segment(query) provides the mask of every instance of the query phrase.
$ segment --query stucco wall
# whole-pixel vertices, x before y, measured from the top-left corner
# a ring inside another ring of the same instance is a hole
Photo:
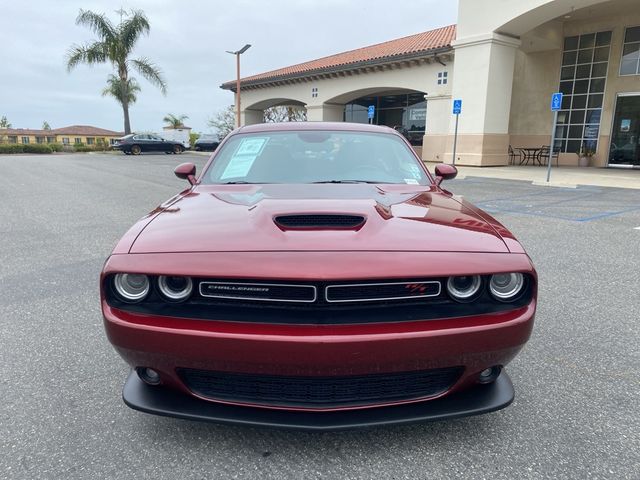
[[[408,89],[427,93],[431,96],[449,95],[452,82],[452,61],[445,60],[445,67],[439,63],[421,64],[408,67],[374,71],[292,84],[251,90],[242,90],[242,110],[260,110],[279,104],[295,103],[305,105],[307,109],[309,120],[342,120],[342,106],[355,98],[376,93],[385,90]],[[431,105],[427,105],[427,130],[446,131],[448,119],[437,116],[431,117],[429,110]],[[445,71],[449,74],[448,84],[444,86],[437,85],[437,73]],[[313,88],[317,89],[317,97],[313,96]],[[245,112],[247,120],[249,115]],[[253,121],[258,117],[252,117]]]
[[[458,39],[489,33],[494,31],[519,36],[554,18],[560,17],[573,9],[577,10],[588,6],[606,2],[604,0],[459,0],[458,17]]]

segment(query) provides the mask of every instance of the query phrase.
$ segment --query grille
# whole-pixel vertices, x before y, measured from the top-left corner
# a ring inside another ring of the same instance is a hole
[[[283,376],[230,373],[191,369],[178,369],[178,374],[189,389],[196,394],[206,398],[261,405],[327,408],[345,406],[361,406],[415,399],[434,396],[445,392],[457,381],[463,370],[462,366],[419,371],[353,376],[318,377]]]
[[[372,301],[421,298],[438,296],[441,291],[441,284],[437,281],[429,281],[425,282],[400,282],[368,284],[332,285],[326,287],[326,300],[329,302],[351,302]]]
[[[354,215],[318,214],[311,215],[281,215],[274,218],[275,223],[282,228],[287,229],[301,229],[314,228],[337,229],[354,229],[363,225],[365,220],[365,216]]]
[[[293,285],[283,284],[227,282],[207,282],[205,281],[200,283],[200,294],[204,297],[238,300],[270,301],[281,302],[298,302],[311,303],[316,300],[316,287],[312,285]]]

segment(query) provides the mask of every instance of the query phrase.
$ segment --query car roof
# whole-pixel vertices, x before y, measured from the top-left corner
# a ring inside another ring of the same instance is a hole
[[[338,122],[283,122],[279,123],[263,123],[245,126],[236,129],[233,133],[250,133],[280,131],[298,131],[323,130],[340,131],[363,132],[381,133],[401,135],[390,127],[358,123]]]

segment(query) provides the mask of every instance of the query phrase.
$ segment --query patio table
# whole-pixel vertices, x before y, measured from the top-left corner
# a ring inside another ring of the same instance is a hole
[[[538,156],[539,152],[543,149],[540,147],[518,147],[517,149],[522,152],[522,159],[520,165],[524,164],[527,165],[530,160],[535,164],[536,161],[540,165],[542,165]]]

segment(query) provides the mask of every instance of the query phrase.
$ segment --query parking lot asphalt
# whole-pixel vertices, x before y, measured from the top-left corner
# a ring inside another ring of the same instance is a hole
[[[563,189],[537,187],[525,182],[469,177],[444,183],[446,187],[492,213],[518,236],[532,258],[540,276],[539,307],[533,336],[521,354],[507,368],[516,388],[516,401],[507,409],[488,415],[418,425],[332,433],[310,433],[205,424],[146,415],[127,408],[119,397],[128,369],[105,338],[99,304],[98,275],[114,244],[135,220],[186,185],[171,173],[177,163],[193,160],[201,168],[207,156],[76,154],[47,156],[0,156],[0,406],[0,478],[21,479],[151,478],[155,479],[298,478],[392,479],[427,478],[517,479],[521,478],[640,479],[640,231],[640,196],[639,191],[594,187]]]

